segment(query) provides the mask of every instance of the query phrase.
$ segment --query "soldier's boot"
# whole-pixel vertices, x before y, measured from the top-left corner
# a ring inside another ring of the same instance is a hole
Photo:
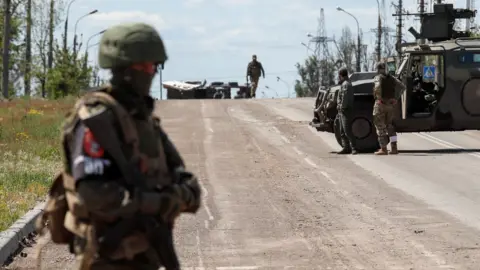
[[[393,154],[394,155],[398,154],[397,142],[391,142],[391,151],[389,151],[389,154]]]
[[[348,154],[352,153],[352,150],[348,141],[344,140],[342,140],[342,143],[343,147],[341,151],[337,152],[337,154]]]
[[[351,154],[353,155],[357,155],[358,153],[358,151],[354,148],[352,146]]]
[[[385,146],[381,146],[381,148],[377,151],[373,154],[378,155],[388,155],[388,152],[386,144]]]
[[[347,147],[343,147],[341,151],[337,152],[337,154],[351,154],[352,152],[353,151],[349,148]]]

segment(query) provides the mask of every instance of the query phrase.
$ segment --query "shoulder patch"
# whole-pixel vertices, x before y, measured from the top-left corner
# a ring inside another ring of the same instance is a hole
[[[96,158],[100,158],[104,157],[105,152],[104,150],[96,140],[93,134],[90,129],[86,128],[85,131],[82,144],[83,144],[83,149],[86,154],[91,157]]]

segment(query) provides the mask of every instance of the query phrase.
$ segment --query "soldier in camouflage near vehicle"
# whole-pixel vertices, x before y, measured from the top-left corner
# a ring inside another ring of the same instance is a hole
[[[387,145],[390,141],[391,147],[390,154],[398,154],[397,139],[397,133],[394,125],[395,109],[398,100],[403,92],[406,88],[405,85],[396,78],[387,72],[385,64],[382,62],[377,64],[377,70],[378,74],[374,79],[374,89],[373,89],[375,101],[373,109],[373,121],[376,128],[380,149],[374,155],[388,155]]]
[[[338,116],[340,120],[340,131],[343,148],[338,154],[357,154],[355,143],[355,138],[352,132],[352,126],[351,126],[353,114],[354,98],[354,90],[348,76],[348,70],[345,68],[341,68],[338,73],[338,77],[341,87],[337,96],[337,106]]]
[[[247,82],[248,82],[250,77],[250,82],[252,83],[250,96],[253,98],[257,97],[256,96],[256,90],[258,86],[259,79],[261,75],[265,78],[265,74],[264,69],[262,65],[258,60],[257,62],[257,57],[258,56],[254,55],[252,57],[252,61],[248,63],[247,70],[247,75],[246,73],[247,78]]]
[[[150,87],[158,67],[168,59],[161,37],[155,29],[143,23],[133,23],[113,26],[103,34],[99,47],[99,67],[112,70],[111,85],[90,91],[77,102],[63,127],[63,142],[65,162],[63,173],[59,174],[51,188],[46,208],[37,225],[40,231],[48,220],[48,225],[54,243],[68,244],[78,260],[74,269],[107,270],[159,269],[163,266],[167,269],[181,269],[176,256],[171,235],[174,221],[182,212],[196,213],[200,206],[201,193],[199,184],[195,176],[186,170],[182,158],[160,125],[160,121],[153,113],[155,103],[150,94]]]

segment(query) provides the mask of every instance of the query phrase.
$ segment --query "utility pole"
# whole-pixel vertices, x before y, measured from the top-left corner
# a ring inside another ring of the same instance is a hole
[[[31,92],[31,63],[32,59],[31,50],[31,45],[32,23],[32,0],[28,0],[27,3],[27,12],[26,33],[26,49],[25,62],[26,60],[25,67],[24,81],[25,89],[25,94],[26,96],[30,96]]]
[[[49,21],[49,40],[48,59],[48,67],[50,70],[53,66],[53,51],[54,31],[54,16],[55,0],[50,0],[50,4]]]
[[[10,45],[10,36],[11,24],[10,26],[11,18],[11,0],[4,0],[4,19],[3,42],[3,63],[2,82],[3,94],[6,99],[10,98],[9,97],[9,61],[10,53],[9,49]]]
[[[396,46],[398,58],[398,61],[400,61],[401,57],[401,46],[403,34],[402,32],[403,22],[403,15],[402,17],[403,9],[403,0],[398,0],[397,13],[399,15],[397,19],[397,27]]]
[[[163,86],[162,82],[163,84],[162,77],[162,72],[164,68],[164,64],[162,62],[161,67],[159,72],[160,88],[160,100],[163,100]]]
[[[318,86],[319,90],[322,86],[330,86],[329,78],[327,76],[329,72],[328,68],[329,68],[326,62],[328,59],[329,53],[328,46],[327,42],[334,41],[334,40],[328,38],[326,33],[325,18],[324,10],[322,7],[320,11],[320,16],[318,20],[317,32],[316,36],[309,34],[306,36],[310,38],[309,45],[311,41],[316,44],[315,49],[315,53],[316,59],[318,66]]]
[[[420,22],[422,26],[423,24],[423,20],[425,12],[425,0],[419,0],[419,13],[421,14],[420,17]],[[419,41],[420,44],[425,44],[425,39],[423,38],[422,37]]]
[[[381,51],[382,33],[382,26],[380,8],[380,4],[377,0],[378,8],[378,13],[377,32],[377,44],[376,48],[377,58],[377,63],[381,61]]]

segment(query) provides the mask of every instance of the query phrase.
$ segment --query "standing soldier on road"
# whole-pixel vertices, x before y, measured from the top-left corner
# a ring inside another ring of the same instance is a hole
[[[357,154],[355,143],[355,138],[352,132],[352,126],[351,128],[352,121],[354,101],[354,90],[350,81],[348,77],[348,70],[345,68],[341,68],[338,73],[339,83],[342,85],[337,96],[337,104],[338,116],[340,120],[341,137],[343,148],[338,154]]]
[[[42,222],[49,221],[49,229],[54,243],[69,244],[71,252],[78,258],[74,269],[108,270],[160,269],[163,265],[166,269],[176,270],[180,268],[173,246],[172,231],[174,221],[181,212],[196,213],[200,206],[200,188],[195,176],[186,170],[182,158],[160,125],[160,120],[153,114],[155,102],[150,95],[150,87],[158,67],[166,61],[167,57],[161,37],[155,29],[143,23],[133,23],[113,26],[103,34],[99,47],[99,64],[101,68],[110,69],[112,73],[111,85],[90,91],[78,101],[63,128],[63,142],[65,162],[64,172],[57,177],[50,192],[49,202],[42,217]],[[61,193],[66,194],[65,223],[59,216],[62,203]],[[56,208],[48,206],[56,204]]]
[[[396,78],[386,72],[386,68],[384,63],[377,63],[377,71],[378,75],[374,78],[374,91],[375,103],[373,109],[373,119],[377,132],[380,148],[374,155],[388,155],[387,146],[390,140],[391,148],[390,154],[398,154],[397,141],[397,136],[393,121],[395,116],[395,108],[398,100],[405,89],[405,85]]]
[[[258,56],[254,55],[252,57],[252,61],[248,64],[247,69],[247,83],[249,80],[248,76],[249,78],[250,76],[250,82],[252,83],[250,96],[255,99],[256,94],[256,90],[258,86],[259,79],[261,75],[265,78],[265,73],[262,65],[258,60],[257,62],[257,57]]]

